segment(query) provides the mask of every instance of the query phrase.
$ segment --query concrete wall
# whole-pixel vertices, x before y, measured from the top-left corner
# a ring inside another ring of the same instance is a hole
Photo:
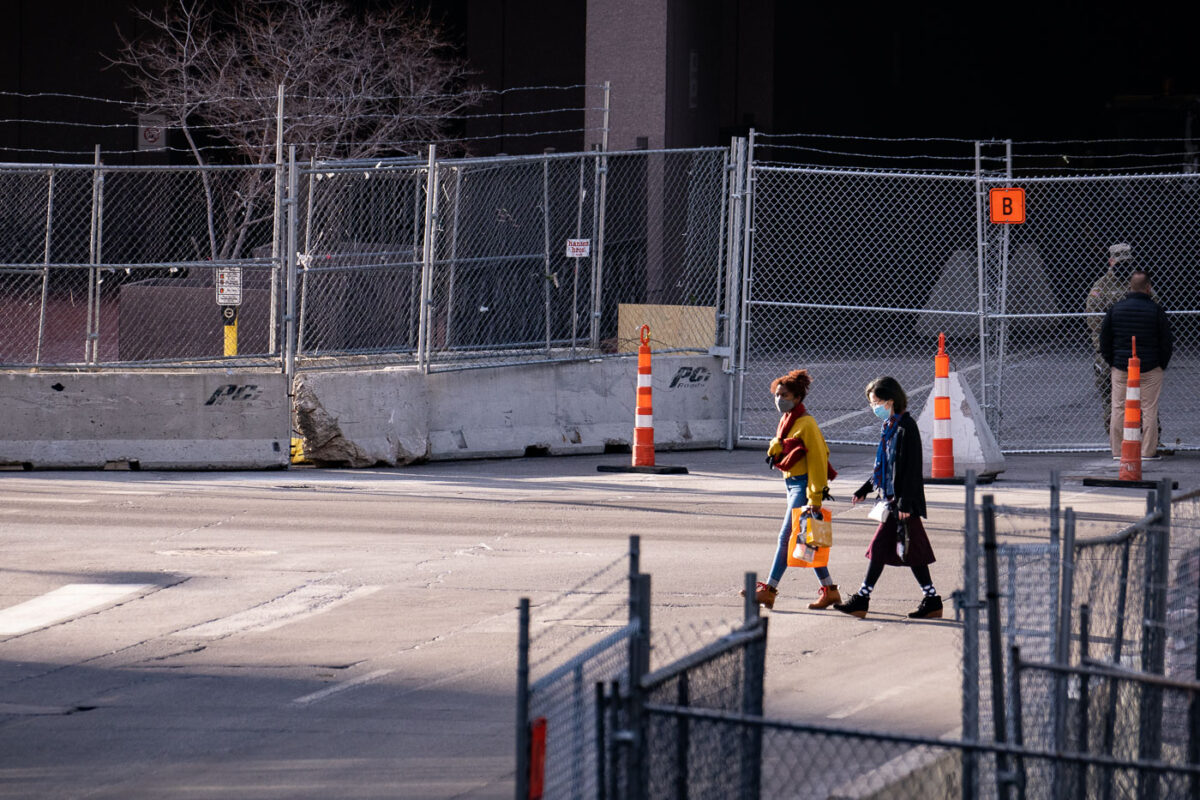
[[[606,447],[631,445],[634,414],[636,359],[624,358],[428,374],[409,368],[302,373],[296,378],[295,423],[305,439],[305,455],[317,463],[354,466],[399,465],[419,460],[522,456],[531,448],[551,455],[604,452]],[[0,419],[0,465],[22,465],[36,469],[99,468],[121,463],[145,469],[252,469],[287,467],[292,423],[284,376],[274,372],[196,372],[54,373],[0,373],[0,394],[5,412]],[[660,450],[721,447],[726,439],[729,382],[719,358],[708,356],[659,356],[654,359],[654,411],[656,448]]]
[[[289,458],[290,422],[285,377],[277,373],[240,372],[231,374],[216,370],[202,372],[0,373],[0,391],[4,412],[0,417],[0,465],[26,465],[36,469],[67,468],[102,468],[115,462],[147,469],[251,469],[287,466]]]
[[[533,447],[551,454],[601,453],[607,445],[631,445],[633,426],[636,365],[635,359],[608,359],[582,363],[547,364],[424,375],[413,369],[304,373],[297,377],[297,425],[305,437],[305,456],[320,463],[360,466],[407,463],[415,460],[521,456]],[[656,449],[715,448],[725,444],[729,380],[721,371],[721,359],[708,356],[659,356],[654,359],[653,395]]]

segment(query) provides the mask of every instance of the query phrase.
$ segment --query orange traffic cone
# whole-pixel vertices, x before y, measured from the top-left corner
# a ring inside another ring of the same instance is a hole
[[[652,400],[652,368],[649,325],[642,325],[640,333],[641,343],[638,354],[638,366],[636,390],[635,420],[632,451],[632,464],[628,467],[598,465],[597,470],[603,472],[638,472],[662,474],[688,474],[687,468],[679,466],[660,466],[655,464]]]
[[[1132,353],[1128,363],[1124,423],[1118,479],[1096,478],[1085,477],[1082,481],[1084,486],[1100,486],[1121,488],[1152,489],[1159,487],[1158,481],[1142,480],[1142,466],[1141,447],[1142,443],[1140,385],[1140,360],[1136,354],[1136,337],[1132,337]],[[1170,481],[1171,489],[1179,489],[1178,481]]]
[[[952,435],[951,430],[951,414],[949,368],[949,357],[945,350],[945,333],[939,333],[938,342],[938,352],[935,358],[934,407],[931,471],[932,478],[953,478],[955,473]]]
[[[1140,390],[1140,360],[1136,354],[1136,337],[1132,337],[1132,354],[1128,362],[1126,399],[1125,404],[1124,429],[1118,480],[1142,480],[1141,450],[1142,440]]]
[[[632,466],[655,466],[652,401],[652,357],[649,342],[649,325],[643,325],[641,329],[641,342],[638,353],[638,363],[634,435],[632,451]]]

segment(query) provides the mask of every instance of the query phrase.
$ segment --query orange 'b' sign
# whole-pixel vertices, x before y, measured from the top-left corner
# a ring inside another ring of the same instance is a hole
[[[989,201],[990,219],[991,223],[1008,224],[1021,224],[1025,222],[1025,191],[1021,188],[992,188],[989,192]]]

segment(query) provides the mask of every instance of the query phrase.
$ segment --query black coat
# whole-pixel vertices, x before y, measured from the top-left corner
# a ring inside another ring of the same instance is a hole
[[[916,421],[906,412],[900,417],[899,428],[896,433],[896,451],[894,485],[896,510],[916,515],[920,517],[927,517],[927,507],[924,493],[923,474],[923,458],[920,434]],[[871,477],[863,485],[854,495],[862,500],[876,488]]]
[[[1166,369],[1173,353],[1173,336],[1169,318],[1165,312],[1148,294],[1141,292],[1129,292],[1105,314],[1100,331],[1100,353],[1108,364],[1122,371],[1127,369],[1128,361],[1132,354],[1131,339],[1136,336],[1137,352],[1142,372],[1160,367]]]

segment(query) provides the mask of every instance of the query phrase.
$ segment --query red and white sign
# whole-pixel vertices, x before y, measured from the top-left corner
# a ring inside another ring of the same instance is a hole
[[[585,258],[590,256],[590,239],[568,239],[566,246],[566,257],[571,258]]]
[[[220,305],[238,306],[242,303],[242,271],[240,267],[218,268],[216,280],[216,302]]]
[[[166,148],[165,134],[166,130],[166,119],[165,115],[149,114],[139,115],[138,122],[139,129],[138,138],[138,150],[161,150]]]

